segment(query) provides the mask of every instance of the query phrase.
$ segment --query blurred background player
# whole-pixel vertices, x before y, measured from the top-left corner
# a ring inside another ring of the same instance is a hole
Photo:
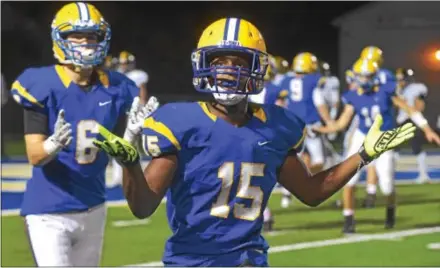
[[[396,86],[398,85],[395,83],[396,79],[392,71],[383,67],[384,63],[384,57],[382,49],[376,46],[367,46],[361,50],[359,58],[365,60],[365,59],[370,60],[376,62],[379,68],[376,76],[378,84],[386,85],[387,83]],[[378,177],[375,169],[370,165],[367,169],[366,185],[365,189],[366,191],[366,195],[361,205],[366,208],[374,208],[375,204],[377,189]]]
[[[411,69],[398,68],[396,72],[396,76],[398,84],[398,93],[408,104],[416,110],[423,113],[425,109],[425,100],[428,94],[428,90],[425,84],[415,81],[414,71]],[[411,141],[411,145],[413,154],[417,155],[417,161],[419,173],[417,180],[418,183],[424,183],[429,181],[429,176],[427,171],[426,154],[422,147],[425,140],[423,133],[419,130],[415,133],[415,137]],[[400,109],[396,120],[397,124],[401,125],[411,120],[407,112],[402,109]]]
[[[54,56],[60,64],[24,70],[13,84],[11,92],[15,101],[24,108],[24,135],[28,160],[33,167],[32,178],[27,182],[20,213],[24,218],[31,248],[37,266],[99,266],[102,250],[106,213],[105,171],[108,161],[108,156],[93,145],[92,140],[98,133],[98,123],[119,133],[125,126],[125,115],[138,91],[133,82],[119,73],[103,71],[98,66],[102,65],[110,45],[111,33],[110,26],[93,5],[81,2],[65,4],[56,14],[51,26]]]
[[[117,59],[115,58],[111,55],[107,55],[105,58],[104,62],[103,67],[105,70],[109,70],[114,71],[116,67],[117,63]]]
[[[406,104],[405,101],[395,95],[396,84],[390,83],[382,84],[377,81],[376,76],[379,70],[378,64],[372,60],[364,59],[358,59],[353,66],[354,77],[357,89],[345,92],[343,98],[345,104],[343,112],[334,125],[322,127],[316,130],[323,133],[327,133],[342,130],[346,128],[354,114],[359,115],[359,124],[351,139],[350,146],[348,150],[347,157],[356,153],[358,148],[368,132],[373,123],[373,118],[380,114],[383,119],[382,131],[388,130],[393,128],[395,124],[394,117],[393,105],[406,110],[410,115],[412,120],[416,125],[424,130],[425,134],[430,141],[440,144],[440,139],[436,133],[432,131],[423,115]],[[383,194],[386,196],[386,209],[385,228],[393,228],[395,224],[395,211],[394,166],[393,151],[391,150],[386,152],[369,164],[375,166],[378,177],[379,184]],[[358,181],[360,172],[357,172],[345,186],[343,192],[343,208],[344,222],[343,233],[355,233],[354,209],[355,207],[354,190],[355,186]]]
[[[145,104],[148,97],[148,92],[147,85],[149,77],[147,73],[140,69],[136,69],[136,61],[135,57],[131,52],[125,51],[120,52],[118,58],[113,61],[114,67],[117,71],[125,75],[134,82],[139,89],[139,95],[141,103]],[[109,187],[114,187],[122,184],[122,167],[117,163],[115,159],[112,159],[112,177],[109,183]],[[138,144],[138,148],[142,148],[142,144]],[[139,150],[142,152],[144,150]],[[145,155],[142,153],[143,157]]]
[[[320,134],[312,131],[312,127],[321,125],[321,118],[325,124],[330,124],[332,121],[322,92],[319,88],[324,81],[318,69],[318,60],[315,55],[309,52],[304,52],[296,55],[293,60],[292,64],[293,76],[285,76],[281,84],[283,90],[287,89],[289,93],[287,100],[287,109],[292,112],[300,118],[306,123],[307,137],[305,141],[305,146],[304,150],[301,154],[303,161],[313,174],[322,170],[325,162],[323,141]],[[290,194],[284,189],[281,201],[281,205],[284,209],[289,206],[291,199]]]
[[[266,74],[264,77],[265,82],[265,86],[261,93],[254,95],[249,95],[249,100],[254,103],[263,104],[275,104],[285,108],[285,100],[288,94],[287,90],[283,90],[280,86],[283,79],[289,68],[287,60],[286,60],[280,56],[269,55],[269,63]]]
[[[323,96],[330,113],[330,117],[333,121],[337,118],[340,101],[340,82],[338,78],[331,73],[331,69],[329,63],[323,61],[319,61],[319,69],[324,79],[320,87]],[[330,133],[330,134],[322,136],[323,140],[324,149],[325,155],[325,166],[324,168],[328,167],[333,166],[341,161],[342,159],[341,155],[338,154],[334,148],[331,142],[336,140],[337,133]]]

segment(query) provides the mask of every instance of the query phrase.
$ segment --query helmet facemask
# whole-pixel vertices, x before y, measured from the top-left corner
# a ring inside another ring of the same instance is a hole
[[[88,21],[78,21],[74,24],[70,23],[65,23],[53,28],[52,31],[52,38],[55,44],[64,53],[64,59],[61,59],[55,52],[55,55],[61,63],[70,64],[84,68],[95,66],[103,63],[109,49],[111,34],[110,27],[103,19],[99,25],[90,20]],[[68,40],[68,36],[75,33],[92,34],[96,34],[96,43],[79,44]]]
[[[218,102],[224,105],[235,105],[247,97],[247,95],[258,94],[264,87],[264,77],[267,67],[267,54],[251,49],[238,47],[206,47],[197,50],[192,53],[192,62],[194,75],[193,78],[193,83],[197,91],[207,93],[211,93]],[[221,58],[235,57],[240,59],[244,64],[224,64]]]

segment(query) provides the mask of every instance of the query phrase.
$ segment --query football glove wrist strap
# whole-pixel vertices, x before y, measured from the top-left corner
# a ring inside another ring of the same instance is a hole
[[[127,141],[131,144],[134,144],[136,138],[136,134],[135,136],[127,127],[124,133],[123,139]]]
[[[54,156],[55,155],[60,151],[61,151],[63,147],[62,144],[59,143],[55,141],[54,137],[50,136],[50,137],[46,139],[43,143],[43,148],[46,153],[50,156]]]
[[[361,158],[362,164],[362,166],[367,165],[375,159],[375,157],[373,157],[369,156],[365,149],[364,145],[362,145],[359,150],[358,152]]]

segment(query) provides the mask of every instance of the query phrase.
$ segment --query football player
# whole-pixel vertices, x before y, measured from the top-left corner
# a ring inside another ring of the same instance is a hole
[[[327,124],[332,122],[324,97],[320,88],[324,81],[318,70],[318,61],[315,55],[308,52],[300,53],[293,58],[292,69],[295,75],[286,77],[281,84],[281,89],[287,89],[289,93],[287,100],[287,108],[300,118],[303,119],[307,126],[307,138],[305,141],[305,151],[300,153],[303,160],[312,173],[316,173],[322,169],[324,165],[324,148],[322,138],[311,130],[312,126],[321,124],[321,118]],[[287,191],[283,190],[283,196],[281,200],[281,205],[284,209],[289,206],[291,201],[291,194]]]
[[[288,69],[288,62],[280,56],[273,56],[269,54],[268,59],[269,63],[266,74],[264,77],[265,85],[263,89],[259,94],[255,95],[249,95],[249,100],[254,103],[263,104],[275,104],[284,107],[285,105],[285,99],[288,93],[287,90],[283,90],[280,86],[285,74]]]
[[[98,266],[101,256],[106,215],[105,198],[105,171],[108,161],[108,156],[93,145],[92,141],[98,132],[98,124],[113,130],[126,128],[123,119],[139,90],[133,82],[119,73],[101,70],[98,66],[102,65],[109,48],[111,37],[111,30],[109,25],[95,6],[81,2],[65,4],[56,14],[52,22],[51,29],[54,56],[60,64],[25,69],[18,77],[12,86],[11,92],[15,101],[24,108],[24,136],[28,160],[33,167],[32,177],[28,182],[23,198],[20,215],[24,217],[32,251],[37,266]]]
[[[265,41],[257,28],[247,20],[236,18],[224,18],[214,22],[205,29],[191,58],[193,67],[193,82],[196,90],[213,95],[213,100],[208,102],[169,103],[161,107],[144,122],[143,137],[145,149],[154,158],[143,172],[140,166],[138,153],[129,142],[100,127],[100,133],[105,139],[94,143],[124,164],[124,190],[131,211],[137,218],[146,218],[153,214],[166,193],[167,199],[167,216],[173,233],[166,243],[163,261],[166,266],[267,266],[268,245],[262,235],[262,214],[274,185],[278,182],[306,204],[316,206],[328,198],[342,187],[358,169],[382,153],[411,138],[415,129],[411,124],[384,132],[380,131],[381,120],[379,116],[359,152],[340,164],[328,170],[312,175],[296,155],[305,137],[305,123],[294,114],[276,105],[259,105],[248,102],[247,95],[259,93],[264,87],[264,77],[268,63]],[[385,144],[375,149],[374,144],[378,143]]]
[[[330,118],[333,120],[337,118],[340,100],[340,84],[339,80],[336,76],[332,75],[329,63],[320,60],[319,65],[321,74],[325,80],[319,88],[322,92],[323,97],[328,108],[330,113]],[[327,166],[332,166],[338,163],[342,160],[341,156],[337,153],[330,141],[334,141],[337,137],[337,133],[332,133],[323,138],[323,143],[325,150],[326,159],[325,164]]]
[[[403,100],[395,95],[396,84],[390,83],[382,84],[377,82],[376,76],[379,69],[378,64],[372,60],[358,59],[353,66],[353,69],[357,90],[346,91],[343,97],[344,109],[341,115],[334,125],[327,126],[316,128],[316,130],[322,133],[329,133],[339,131],[346,128],[354,114],[359,115],[359,124],[351,139],[350,146],[347,157],[357,152],[358,148],[362,143],[370,128],[374,125],[373,118],[380,114],[383,119],[382,131],[392,130],[394,126],[393,109],[393,105],[405,110],[409,114],[412,121],[425,132],[427,139],[440,145],[440,139],[436,133],[431,129],[422,114],[411,107]],[[393,228],[395,224],[395,200],[394,177],[394,169],[393,154],[391,150],[383,154],[371,164],[376,167],[379,184],[383,193],[387,198],[387,206],[386,213],[385,228]],[[345,221],[343,231],[345,233],[355,233],[354,208],[354,188],[359,178],[358,172],[346,185],[343,194],[343,213]],[[379,148],[385,144],[379,142],[374,148]]]
[[[365,59],[375,61],[378,65],[379,69],[376,76],[379,84],[385,84],[389,83],[395,85],[396,78],[393,73],[390,69],[383,68],[384,59],[383,52],[379,47],[375,46],[366,46],[361,52],[360,59]],[[362,206],[366,208],[371,208],[375,206],[376,195],[377,189],[378,177],[374,169],[370,165],[367,169],[366,190],[366,196],[363,201]]]
[[[140,90],[139,95],[141,104],[145,104],[148,98],[148,91],[147,86],[149,75],[144,71],[136,68],[136,64],[135,57],[131,52],[125,51],[120,52],[119,56],[116,60],[116,68],[118,72],[125,74],[128,78],[132,80]],[[112,178],[109,187],[113,187],[118,186],[122,184],[122,168],[114,158],[111,162],[112,166]],[[138,148],[142,148],[142,144],[138,144]]]
[[[405,100],[409,105],[419,112],[423,112],[425,108],[425,100],[428,94],[428,90],[425,84],[418,82],[414,79],[414,71],[411,69],[398,68],[396,72],[396,76],[398,84],[398,92]],[[419,174],[417,181],[419,183],[424,183],[430,180],[427,170],[426,157],[426,152],[423,151],[422,146],[424,142],[423,132],[417,131],[414,138],[411,142],[411,145],[413,154],[417,155],[417,159]],[[399,112],[396,120],[398,124],[402,124],[410,120],[408,113],[401,109]]]

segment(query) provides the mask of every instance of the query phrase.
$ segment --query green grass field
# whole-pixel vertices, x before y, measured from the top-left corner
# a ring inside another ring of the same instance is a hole
[[[270,265],[275,266],[432,266],[440,266],[440,250],[426,248],[431,243],[440,243],[440,183],[430,185],[406,185],[398,186],[398,204],[396,228],[390,231],[384,231],[383,222],[385,213],[381,197],[376,208],[368,210],[359,208],[356,215],[358,234],[347,238],[344,245],[338,240],[332,245],[318,247],[307,242],[339,239],[344,238],[341,232],[342,217],[340,209],[334,209],[331,200],[317,208],[308,208],[295,201],[293,207],[286,209],[280,209],[280,194],[274,194],[269,202],[275,216],[275,231],[266,235],[272,251],[269,255]],[[126,207],[111,207],[108,211],[102,266],[118,266],[160,261],[165,240],[170,234],[166,220],[164,206],[162,205],[147,223],[142,225],[121,227],[115,226],[115,222],[136,220]],[[3,216],[1,224],[1,266],[31,266],[33,263],[24,232],[23,220],[17,216]],[[410,236],[404,236],[394,233],[398,231],[426,228],[439,227],[427,234],[414,234]],[[380,237],[372,238],[370,234],[395,234],[388,237]],[[349,241],[354,238],[365,239],[363,242]],[[279,246],[297,244],[289,248]],[[358,192],[359,197],[363,196],[364,190]]]

